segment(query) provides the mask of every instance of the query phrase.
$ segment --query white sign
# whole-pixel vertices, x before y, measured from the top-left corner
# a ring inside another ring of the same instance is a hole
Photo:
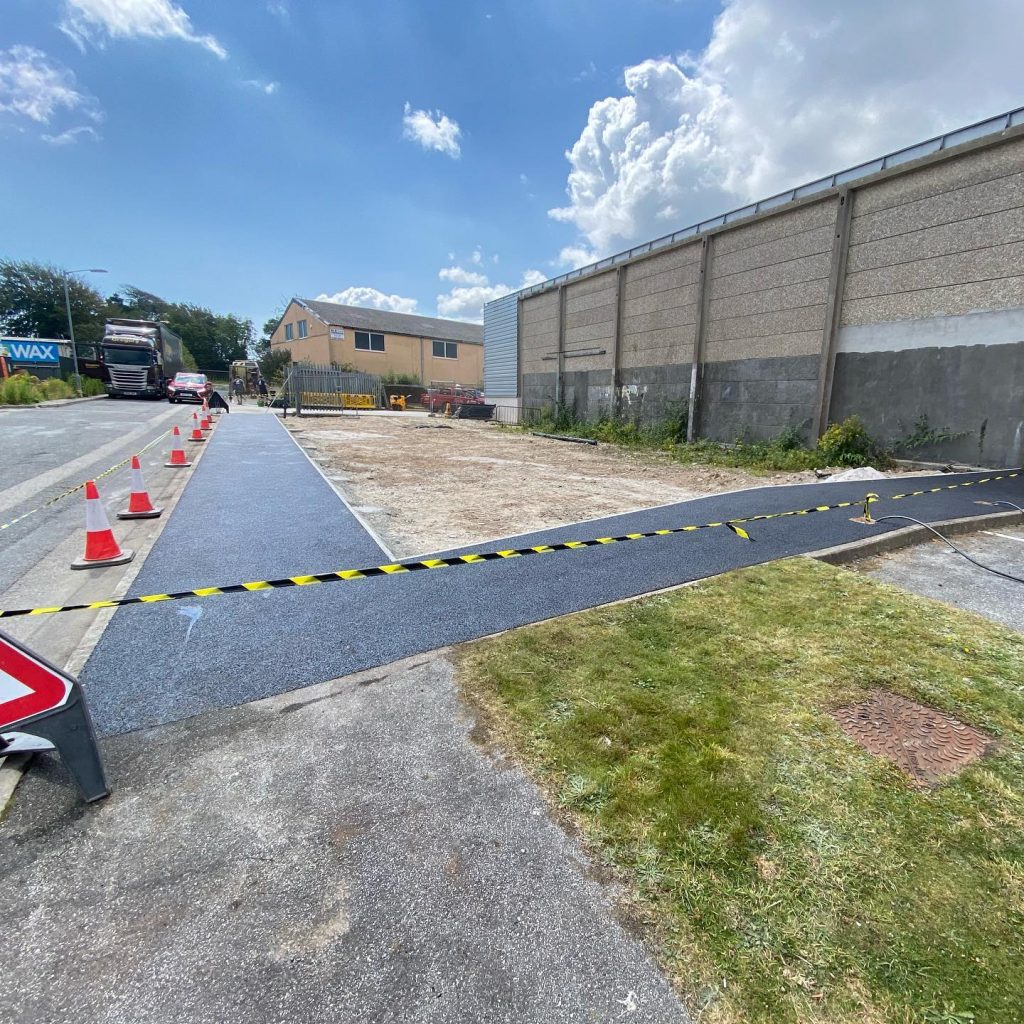
[[[344,340],[344,329],[342,328],[330,327],[330,340]]]

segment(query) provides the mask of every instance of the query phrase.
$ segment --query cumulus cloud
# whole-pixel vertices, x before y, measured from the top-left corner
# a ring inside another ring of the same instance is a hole
[[[346,305],[369,307],[403,313],[416,313],[418,304],[416,299],[393,294],[387,294],[369,286],[354,286],[332,294],[321,293],[316,300]]]
[[[79,90],[73,72],[48,57],[44,52],[28,46],[17,45],[0,52],[0,112],[23,116],[39,124],[49,124],[58,111],[76,111],[94,121],[100,121],[102,116],[94,98]]]
[[[644,61],[625,70],[623,94],[594,102],[582,132],[569,151],[568,204],[550,211],[551,218],[576,226],[582,241],[601,254],[675,230],[729,209],[1020,103],[1019,40],[1024,32],[1024,6],[1017,0],[947,0],[939,15],[932,0],[865,0],[857,5],[840,0],[726,0],[705,51]]]
[[[589,265],[597,261],[601,257],[598,253],[584,245],[564,246],[560,251],[558,259],[553,262],[555,266],[571,269],[575,269]]]
[[[90,126],[85,125],[66,130],[56,135],[44,134],[40,137],[45,141],[53,145],[68,145],[76,143],[81,138],[90,138],[96,141],[100,139],[98,132]]]
[[[459,141],[461,130],[459,124],[440,111],[413,110],[407,101],[404,108],[403,125],[403,133],[404,137],[421,145],[424,149],[437,151],[457,160],[462,153]]]
[[[286,23],[290,21],[290,9],[285,0],[268,0],[266,5],[269,13]]]
[[[458,266],[450,266],[440,270],[438,275],[440,279],[452,281],[454,283],[468,285],[484,285],[488,283],[488,279],[486,275],[468,270]]]
[[[227,58],[227,52],[214,36],[195,33],[189,15],[172,0],[66,0],[65,13],[59,27],[83,49],[87,41],[102,47],[107,38],[141,38],[160,39],[173,38],[200,45],[221,59]]]
[[[476,323],[482,322],[484,304],[511,292],[546,280],[546,276],[538,270],[530,269],[524,272],[521,282],[513,287],[499,283],[491,284],[486,274],[453,265],[438,272],[441,279],[456,282],[456,286],[446,293],[436,296],[438,316]],[[481,264],[482,254],[476,249],[473,261],[476,266]],[[474,259],[479,254],[481,259]]]

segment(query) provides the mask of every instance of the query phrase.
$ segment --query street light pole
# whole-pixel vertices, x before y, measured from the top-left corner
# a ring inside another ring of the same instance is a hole
[[[69,278],[72,273],[108,273],[104,268],[85,268],[80,270],[70,271],[65,271],[63,277],[63,284],[70,339],[74,363],[74,382],[77,395],[82,398],[82,389],[76,341],[75,340],[69,293]]]

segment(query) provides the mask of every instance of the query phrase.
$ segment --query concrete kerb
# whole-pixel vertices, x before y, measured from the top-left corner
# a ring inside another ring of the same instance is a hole
[[[109,396],[105,394],[103,395],[83,397],[79,398],[61,399],[45,401],[28,405],[10,405],[4,404],[0,405],[0,411],[24,411],[27,409],[36,409],[49,408],[107,399]]]
[[[126,594],[143,567],[150,551],[155,544],[193,474],[180,474],[177,478],[177,483],[167,496],[164,510],[168,516],[161,517],[154,532],[149,536],[139,541],[136,548],[136,557],[112,589],[112,596],[119,599]],[[94,620],[64,665],[64,670],[77,678],[117,609],[104,609],[97,612]],[[18,784],[30,765],[33,754],[0,759],[0,821],[4,816]],[[197,452],[192,464],[193,473],[206,449],[202,448]]]
[[[894,551],[932,539],[935,535],[921,526],[912,525],[907,527],[872,536],[866,536],[863,540],[807,553],[802,556],[835,565],[844,565],[877,555]],[[1024,514],[1016,511],[1009,511],[972,516],[928,524],[933,528],[948,537],[958,536],[980,531],[992,526],[1012,526],[1024,523]],[[865,529],[869,531],[870,525],[865,523]]]

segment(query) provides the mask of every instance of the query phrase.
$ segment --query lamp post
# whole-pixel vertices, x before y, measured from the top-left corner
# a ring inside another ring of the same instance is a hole
[[[97,268],[83,268],[85,269],[64,272],[63,281],[69,331],[74,363],[74,379],[76,392],[80,398],[82,394],[81,378],[79,371],[78,355],[74,332],[69,293],[69,278],[71,274],[82,273],[107,273],[107,269]]]

